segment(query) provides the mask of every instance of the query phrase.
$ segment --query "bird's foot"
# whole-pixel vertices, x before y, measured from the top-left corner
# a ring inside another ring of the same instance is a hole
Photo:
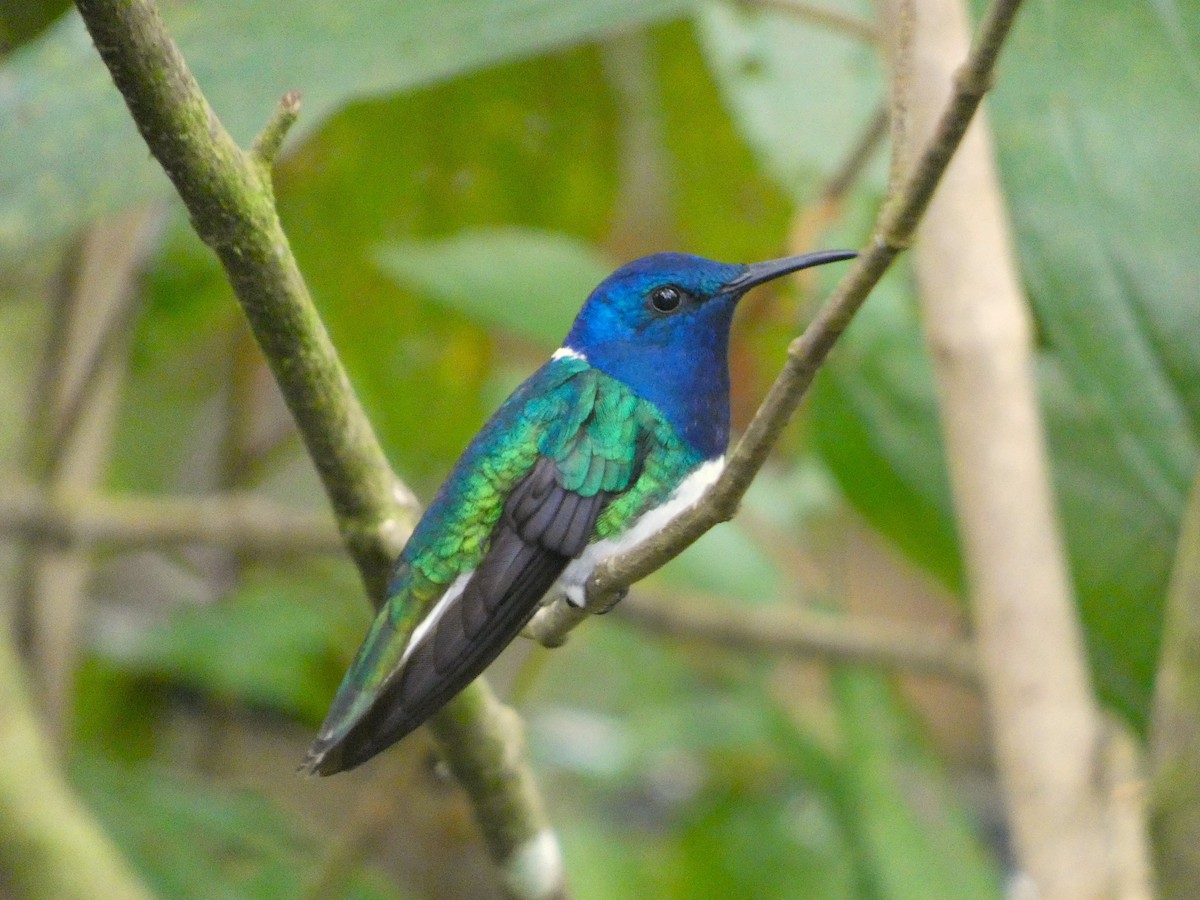
[[[604,615],[610,612],[628,595],[629,589],[625,588],[615,593],[609,601],[603,605],[598,605],[591,611],[596,615]]]
[[[603,615],[608,613],[622,600],[628,595],[628,588],[622,590],[613,595],[612,599],[602,605],[590,602],[581,587],[577,589],[569,589],[564,592],[564,598],[569,606],[576,610],[586,611],[594,615]]]

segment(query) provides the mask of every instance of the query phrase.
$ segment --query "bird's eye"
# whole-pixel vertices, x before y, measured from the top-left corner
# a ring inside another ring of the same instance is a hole
[[[681,304],[683,297],[683,292],[677,287],[673,285],[665,285],[655,288],[650,295],[650,303],[654,310],[664,313],[674,312]]]

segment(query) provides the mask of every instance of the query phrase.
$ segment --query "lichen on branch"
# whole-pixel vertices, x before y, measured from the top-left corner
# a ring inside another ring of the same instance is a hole
[[[147,145],[177,189],[198,235],[217,255],[273,373],[328,494],[341,533],[375,605],[382,602],[391,565],[408,534],[417,510],[413,495],[392,472],[308,292],[277,215],[269,167],[298,111],[298,95],[286,94],[250,152],[240,149],[212,110],[151,0],[76,0],[86,26]],[[560,861],[547,855],[553,878],[514,878],[510,867],[527,865],[529,846],[551,832],[509,714],[480,680],[462,693],[431,721],[453,772],[467,791],[489,850],[501,869],[509,896],[539,898],[565,895]],[[475,768],[488,759],[479,746],[505,757],[491,762],[509,774],[502,779],[480,777]],[[534,894],[523,889],[530,883],[540,888]]]

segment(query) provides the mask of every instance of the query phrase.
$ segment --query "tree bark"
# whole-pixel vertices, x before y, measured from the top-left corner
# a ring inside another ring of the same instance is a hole
[[[971,125],[921,225],[914,253],[927,340],[933,361],[969,593],[998,762],[1020,865],[1044,900],[1131,896],[1118,886],[1129,882],[1115,870],[1113,824],[1104,790],[1105,727],[1092,693],[1050,482],[1034,377],[1031,321],[1022,294],[985,118],[981,113]],[[897,72],[896,89],[908,92],[909,133],[918,141],[931,132],[934,114],[952,91],[957,69],[969,51],[967,17],[962,0],[915,0],[910,54],[911,72]]]

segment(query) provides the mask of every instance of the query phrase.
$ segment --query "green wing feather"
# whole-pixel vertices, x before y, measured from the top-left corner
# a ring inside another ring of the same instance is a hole
[[[531,610],[570,559],[543,548],[540,556],[513,538],[522,523],[500,525],[506,506],[538,466],[551,462],[558,502],[566,495],[580,503],[590,500],[587,541],[618,534],[647,509],[665,500],[685,473],[701,461],[681,445],[658,411],[618,382],[575,358],[554,359],[527,380],[487,423],[461,457],[414,532],[397,563],[389,589],[389,599],[379,613],[341,685],[309,755],[306,765],[325,774],[355,765],[417,726],[408,721],[400,730],[385,706],[404,668],[411,668],[417,649],[409,650],[410,638],[455,582],[483,567],[496,569],[498,554],[521,554],[521,563],[537,573],[516,599]],[[520,624],[509,614],[502,644],[489,648],[489,662],[528,618],[523,612]],[[348,754],[341,745],[348,742],[360,745]],[[480,640],[499,640],[499,635],[484,634]],[[433,627],[419,637],[426,643]]]

